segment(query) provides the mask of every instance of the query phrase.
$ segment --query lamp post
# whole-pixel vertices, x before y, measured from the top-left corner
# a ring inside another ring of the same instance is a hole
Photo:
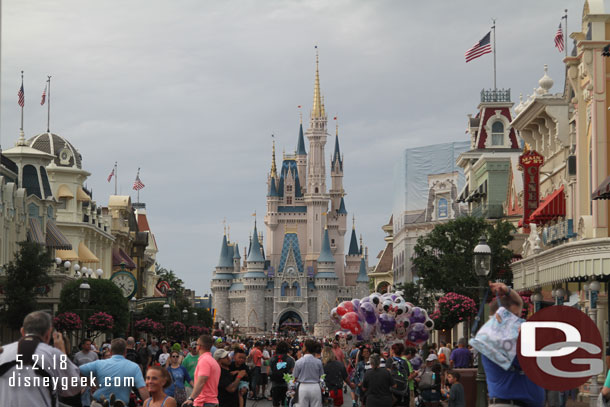
[[[85,332],[85,318],[86,306],[90,300],[90,285],[84,280],[79,287],[79,301],[81,305],[81,313],[82,317],[81,326],[81,342],[84,338]]]
[[[473,252],[474,256],[474,266],[479,282],[479,297],[480,303],[483,308],[483,321],[479,321],[477,325],[477,330],[481,328],[481,323],[485,321],[485,307],[484,300],[485,290],[487,283],[487,277],[491,270],[491,249],[487,243],[486,236],[482,235],[477,246],[475,247]],[[478,365],[476,378],[477,386],[477,392],[476,407],[483,407],[487,406],[487,394],[485,373],[480,352],[478,355]],[[473,335],[477,333],[474,331]]]
[[[557,288],[558,289],[553,290],[553,295],[555,298],[555,305],[563,305],[564,301],[565,294],[565,290],[561,287]]]
[[[168,334],[168,328],[170,309],[170,305],[167,303],[163,305],[163,315],[165,319],[165,336],[167,340]]]
[[[130,330],[131,336],[135,337],[134,320],[134,316],[137,306],[137,300],[135,296],[130,299],[128,303],[130,314]]]
[[[535,311],[536,312],[538,312],[540,310],[540,306],[543,298],[540,292],[535,292],[537,293],[533,294],[530,298],[533,303],[534,303]]]
[[[588,284],[589,292],[589,298],[590,304],[589,311],[589,315],[593,322],[597,325],[597,303],[598,293],[601,289],[601,285],[598,280],[593,280]],[[600,390],[598,380],[598,375],[591,376],[589,389],[590,397],[590,406],[593,407],[597,406],[597,400]]]

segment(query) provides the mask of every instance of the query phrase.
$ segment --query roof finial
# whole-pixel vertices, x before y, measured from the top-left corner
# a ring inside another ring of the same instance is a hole
[[[275,178],[277,177],[276,168],[275,149],[275,139],[273,134],[271,135],[272,139],[272,160],[271,173],[271,177]]]
[[[355,230],[355,214],[353,214],[353,230]]]
[[[226,221],[226,217],[224,217],[223,220],[224,235],[226,236],[227,234],[227,228]]]
[[[336,136],[338,136],[338,115],[339,114],[335,115],[334,119],[336,122]]]
[[[302,124],[302,120],[303,116],[301,108],[303,107],[300,105],[298,105],[300,120],[300,124]]]
[[[322,108],[323,103],[321,97],[320,89],[319,72],[319,60],[318,47],[319,46],[315,45],[316,53],[316,69],[314,89],[314,93],[313,106],[311,114],[311,118],[323,118],[322,110],[323,112],[323,106]]]
[[[227,238],[229,242],[230,240],[230,225],[227,225]]]

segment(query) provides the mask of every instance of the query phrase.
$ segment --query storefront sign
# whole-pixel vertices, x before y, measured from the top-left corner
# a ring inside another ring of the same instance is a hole
[[[524,209],[523,218],[523,222],[524,228],[528,229],[530,215],[538,208],[540,195],[539,190],[539,176],[540,168],[544,163],[544,157],[535,151],[533,150],[526,150],[519,158],[519,169],[523,171],[524,183],[523,205]]]
[[[577,235],[573,231],[573,219],[568,219],[551,226],[543,228],[542,238],[544,245],[552,244],[569,239]]]

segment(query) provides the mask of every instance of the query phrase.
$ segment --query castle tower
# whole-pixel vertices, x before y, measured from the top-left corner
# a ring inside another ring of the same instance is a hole
[[[241,257],[240,256],[238,245],[236,242],[233,249],[234,253],[233,254],[233,259],[234,273],[239,273],[241,268],[240,261]]]
[[[253,234],[250,248],[250,252],[247,259],[247,270],[243,277],[244,286],[246,294],[245,308],[246,312],[246,325],[253,331],[258,331],[267,329],[264,322],[265,320],[264,310],[265,300],[265,290],[267,283],[267,277],[264,271],[265,260],[263,255],[255,222]]]
[[[320,90],[319,69],[319,59],[316,53],[316,68],[313,103],[310,119],[310,126],[306,133],[308,139],[310,143],[307,172],[307,186],[304,201],[307,207],[307,225],[306,260],[310,265],[318,258],[320,251],[323,231],[322,227],[324,214],[327,212],[329,196],[326,192],[325,154],[324,149],[327,137],[327,118]]]
[[[221,320],[229,321],[231,318],[228,291],[232,283],[234,277],[232,273],[234,269],[233,261],[229,256],[229,250],[226,233],[222,241],[219,263],[215,269],[211,284],[211,288],[213,295],[213,306],[216,310],[216,320],[220,321]]]
[[[354,219],[350,240],[350,242],[347,255],[345,257],[345,286],[352,286],[356,285],[356,280],[358,276],[361,256],[355,229],[355,221]]]
[[[327,217],[328,230],[331,244],[331,250],[333,251],[336,262],[336,266],[335,270],[339,280],[339,284],[345,284],[344,251],[344,237],[346,232],[347,212],[345,206],[344,197],[345,193],[343,187],[343,158],[340,151],[338,135],[338,125],[337,123],[334,150],[331,160],[331,188],[330,192],[331,208]]]
[[[317,260],[318,268],[318,272],[315,278],[315,286],[317,290],[317,319],[318,323],[314,326],[314,334],[317,336],[323,336],[329,333],[332,328],[332,324],[330,320],[330,311],[335,305],[337,300],[338,278],[334,271],[335,265],[335,259],[331,251],[328,229],[325,229],[321,252]]]
[[[369,283],[369,277],[367,272],[367,268],[364,256],[362,256],[360,261],[359,272],[358,276],[356,280],[356,298],[362,298],[370,294]]]

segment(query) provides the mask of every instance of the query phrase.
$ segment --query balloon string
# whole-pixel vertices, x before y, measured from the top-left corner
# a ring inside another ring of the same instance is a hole
[[[477,317],[475,319],[471,332],[472,332],[471,336],[475,334],[477,331],[480,322],[483,317],[484,308],[487,301],[487,298],[489,294],[490,290],[489,288],[486,288],[483,298],[482,302],[481,302]]]

